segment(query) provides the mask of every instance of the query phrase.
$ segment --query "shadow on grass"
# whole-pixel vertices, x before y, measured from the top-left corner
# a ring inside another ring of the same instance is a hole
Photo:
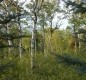
[[[4,71],[10,68],[12,68],[16,65],[15,64],[14,62],[8,62],[8,63],[0,65],[0,73],[6,72]]]
[[[80,59],[72,57],[72,56],[66,54],[64,55],[56,55],[56,60],[57,58],[58,63],[62,63],[68,66],[73,66],[74,69],[80,73],[85,73],[86,75],[86,62],[85,61],[81,61]]]

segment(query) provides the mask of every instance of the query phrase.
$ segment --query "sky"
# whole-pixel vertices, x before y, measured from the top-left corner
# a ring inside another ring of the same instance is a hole
[[[68,20],[67,19],[63,19],[59,22],[61,23],[60,29],[66,29],[66,28],[68,24]],[[58,22],[60,21],[57,21],[57,16],[63,16],[63,14],[57,14],[54,19],[53,22],[54,23],[56,24]]]
[[[62,19],[60,23],[62,23],[62,26],[61,24],[60,29],[66,29],[66,28],[68,24],[68,20],[67,19],[63,19],[63,21]],[[57,22],[57,16],[63,16],[63,14],[57,14],[53,20],[53,24],[56,24]],[[19,1],[21,4],[25,2],[25,4],[23,6],[31,0],[19,0]],[[63,10],[64,6],[63,8],[63,3],[62,1],[60,5]]]

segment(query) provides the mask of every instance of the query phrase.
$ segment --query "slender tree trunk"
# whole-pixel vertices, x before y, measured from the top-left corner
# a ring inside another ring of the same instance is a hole
[[[31,46],[31,68],[32,70],[35,66],[35,62],[36,54],[36,34],[37,30],[36,32],[37,19],[37,14],[38,14],[41,7],[42,6],[39,7],[38,8],[39,3],[38,5],[39,0],[32,0],[32,2],[36,1],[35,2],[32,13],[33,13],[34,19],[33,18],[34,22],[32,33]],[[43,2],[44,0],[41,1]],[[42,3],[40,4],[42,5]]]
[[[35,24],[33,27],[32,33],[31,46],[31,69],[34,69],[35,65],[35,46],[36,48],[35,44],[36,45],[35,41],[36,43],[35,34]]]
[[[50,22],[51,25],[50,26],[49,37],[49,53],[52,53],[52,18]]]
[[[75,24],[73,28],[74,30],[74,37],[75,41],[74,39],[75,43],[75,47],[74,45],[75,51],[76,54],[77,50],[77,36],[75,32],[76,31],[75,26]]]
[[[37,48],[36,43],[37,45],[36,41],[36,37],[37,31],[35,27],[35,37],[34,35],[35,39],[35,57],[36,59]]]
[[[31,69],[34,69],[35,68],[35,64],[36,52],[36,28],[37,20],[37,16],[35,12],[34,14],[35,18],[34,19],[34,23],[32,33],[31,46]]]
[[[21,59],[22,56],[22,39],[20,39],[19,42],[19,55]]]
[[[42,45],[44,57],[46,57],[47,54],[45,52],[45,35],[44,24],[43,27],[43,33],[42,34],[43,38]]]
[[[77,43],[75,39],[75,54],[77,51]]]
[[[81,47],[81,42],[79,40],[79,51]],[[78,34],[78,40],[80,38],[80,34]]]
[[[22,56],[22,38],[20,38],[19,41],[19,55],[21,59]],[[20,22],[20,18],[18,17],[19,30],[19,35],[22,35],[22,28]]]
[[[10,28],[8,27],[8,23],[6,26],[7,32],[7,34],[10,34]],[[12,41],[8,38],[8,45],[11,46],[12,45]],[[9,47],[8,52],[9,53],[11,53],[12,50],[13,49]]]
[[[52,51],[52,39],[51,41],[52,37],[50,32],[49,37],[49,47],[48,45],[49,49],[49,53],[53,52]]]
[[[44,58],[47,57],[47,53],[45,53],[45,25],[44,27],[45,21],[45,14],[44,14],[42,27],[42,48],[44,56]]]
[[[78,36],[79,35],[75,34],[75,53],[77,53],[77,49],[78,50],[80,45],[78,40]]]

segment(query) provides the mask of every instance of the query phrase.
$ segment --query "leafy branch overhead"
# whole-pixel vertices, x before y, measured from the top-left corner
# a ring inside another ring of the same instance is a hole
[[[23,14],[20,13],[16,13],[18,14],[11,14],[7,16],[4,17],[3,15],[3,18],[0,18],[0,24],[5,24],[9,23],[12,19],[15,19]]]
[[[70,10],[74,10],[75,13],[86,13],[86,3],[81,1],[80,3],[76,3],[75,1],[67,0],[68,1],[63,0],[62,1],[66,3],[67,7],[72,6],[72,9]]]

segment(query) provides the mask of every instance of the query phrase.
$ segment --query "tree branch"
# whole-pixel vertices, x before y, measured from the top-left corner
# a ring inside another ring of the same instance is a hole
[[[82,2],[79,4],[78,4],[75,2],[62,0],[63,2],[67,4],[67,6],[73,5],[71,6],[75,7],[70,10],[75,10],[75,13],[80,13],[78,12],[82,13],[86,13],[86,7],[82,6],[85,5],[86,5],[86,3]]]
[[[11,14],[7,16],[2,20],[0,20],[0,24],[7,24],[8,23],[13,19],[18,18],[16,17],[23,15],[20,13],[15,14],[17,15],[12,14],[14,15]]]

